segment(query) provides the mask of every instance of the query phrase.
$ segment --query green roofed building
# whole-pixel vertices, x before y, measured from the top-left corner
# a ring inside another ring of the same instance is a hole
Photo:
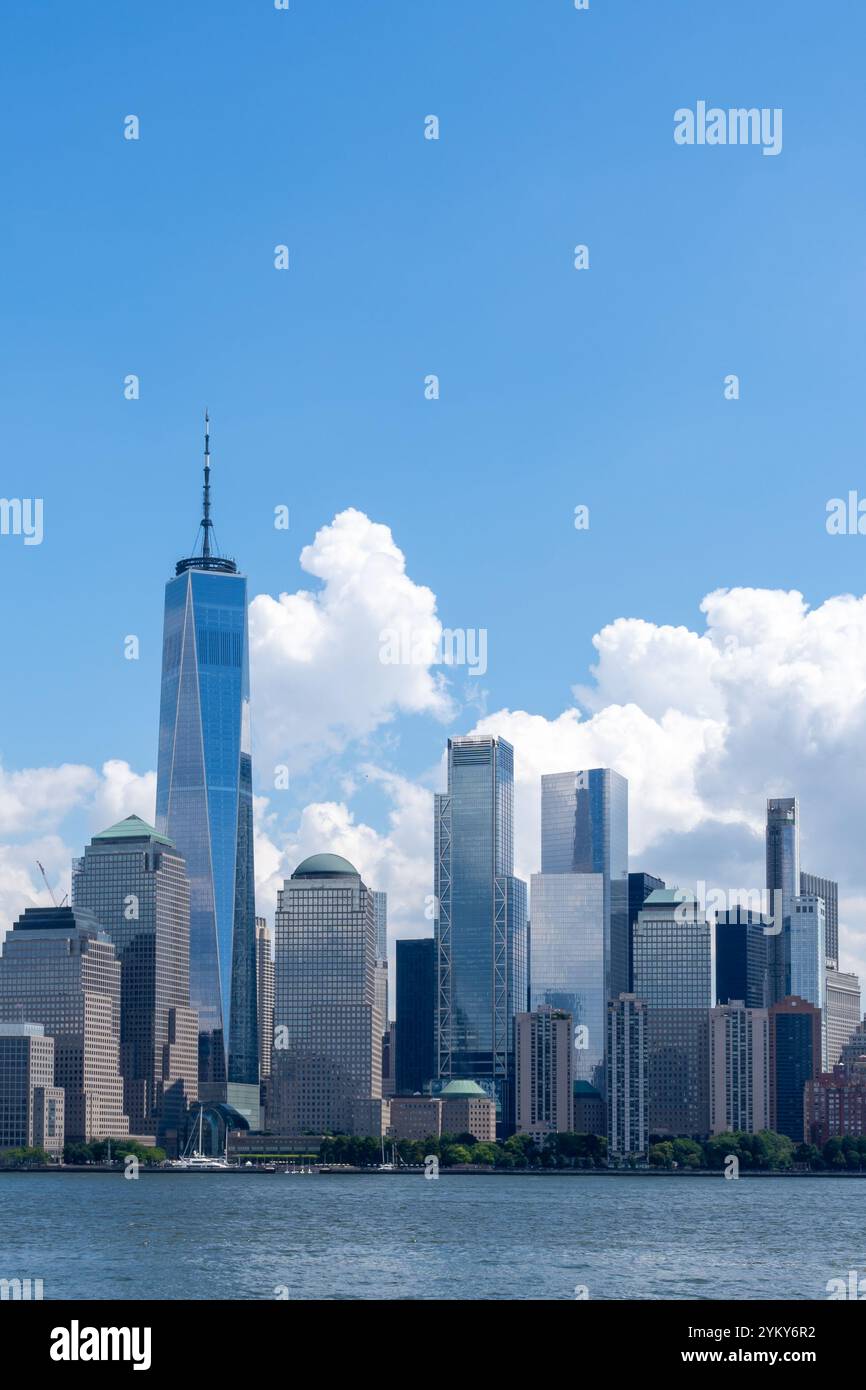
[[[446,1084],[439,1094],[442,1105],[442,1132],[453,1135],[470,1134],[481,1142],[496,1142],[496,1104],[478,1083],[470,1079],[455,1078]]]
[[[73,901],[76,907],[89,909],[113,944],[120,967],[120,1069],[123,1080],[124,1107],[134,1134],[158,1136],[159,1143],[174,1154],[182,1141],[189,1102],[198,1097],[198,1016],[190,1006],[190,891],[185,862],[171,841],[139,817],[132,815],[94,836],[83,857],[73,865]]]

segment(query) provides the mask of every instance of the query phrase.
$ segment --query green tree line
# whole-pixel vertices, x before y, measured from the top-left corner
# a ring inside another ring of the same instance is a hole
[[[422,1167],[427,1157],[435,1156],[443,1168],[472,1163],[499,1169],[588,1168],[606,1166],[607,1140],[594,1135],[562,1134],[549,1136],[542,1147],[537,1147],[530,1135],[514,1135],[502,1143],[481,1141],[465,1133],[458,1135],[445,1134],[417,1141],[401,1140],[394,1144],[400,1164]],[[329,1164],[346,1164],[359,1167],[373,1167],[381,1163],[381,1143],[378,1139],[344,1135],[336,1135],[322,1140],[319,1161]]]

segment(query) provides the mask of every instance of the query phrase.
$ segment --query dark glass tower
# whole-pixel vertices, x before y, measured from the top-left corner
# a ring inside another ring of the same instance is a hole
[[[738,905],[728,911],[716,914],[715,927],[716,975],[716,1004],[723,1004],[741,999],[747,1008],[766,1008],[771,1001],[771,945],[773,938],[769,933],[772,924],[769,918]]]
[[[225,1100],[226,1082],[259,1085],[257,1024],[252,789],[250,739],[247,586],[234,561],[214,553],[210,501],[210,464],[208,426],[206,415],[203,518],[200,553],[177,562],[175,576],[166,584],[157,788],[157,831],[171,839],[185,860],[190,881],[190,1003],[199,1015],[199,1087],[204,1100]]]
[[[396,999],[397,1015],[395,1076],[397,1095],[419,1093],[435,1077],[435,943],[433,938],[399,940],[396,944]]]
[[[790,927],[794,901],[800,892],[800,831],[798,802],[795,797],[768,798],[766,830],[766,882],[769,893],[769,909],[777,929],[770,938],[770,964],[772,999],[776,1002],[790,993],[791,961]]]

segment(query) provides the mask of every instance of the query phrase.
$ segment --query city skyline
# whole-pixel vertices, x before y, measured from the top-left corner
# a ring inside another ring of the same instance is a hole
[[[50,226],[57,197],[68,207],[63,254],[47,266],[36,237],[12,241],[4,423],[5,494],[45,498],[43,544],[0,536],[4,632],[28,677],[8,689],[0,784],[3,925],[29,902],[48,902],[33,861],[65,892],[69,858],[92,834],[130,810],[153,824],[153,702],[160,683],[161,617],[152,600],[193,538],[200,411],[214,414],[222,528],[248,571],[261,907],[271,916],[281,878],[327,837],[388,894],[395,933],[415,932],[430,883],[419,796],[439,788],[443,734],[496,732],[520,748],[515,872],[528,880],[535,838],[528,779],[574,766],[616,767],[632,786],[634,867],[666,879],[761,884],[761,801],[789,789],[808,807],[804,865],[841,883],[842,954],[866,975],[866,891],[856,837],[866,731],[866,619],[860,537],[827,533],[826,502],[861,485],[858,381],[864,352],[847,307],[859,292],[864,193],[853,177],[863,96],[853,64],[862,15],[840,54],[833,20],[816,27],[812,52],[843,75],[827,95],[802,76],[796,26],[737,6],[707,34],[677,0],[664,17],[677,41],[647,66],[658,18],[637,4],[621,26],[612,11],[482,0],[442,27],[385,0],[380,44],[356,67],[359,16],[339,3],[240,18],[228,0],[188,16],[165,66],[158,0],[146,16],[95,4],[85,18],[59,8],[53,33],[89,73],[93,51],[105,55],[93,82],[78,82],[75,60],[45,88],[42,26],[34,13],[8,16],[9,99],[24,116],[8,169],[27,226]],[[678,148],[672,113],[703,100],[785,109],[784,151],[767,160],[757,150]],[[380,664],[379,634],[400,624],[487,633],[487,669]],[[685,566],[647,563],[661,514],[678,532],[701,535]],[[187,78],[205,63],[215,100],[203,119]],[[478,109],[477,63],[492,70],[493,101]],[[628,81],[645,120],[608,96]],[[816,250],[805,277],[790,225]],[[329,53],[327,102],[311,54]],[[740,374],[740,400],[724,400],[726,373]],[[576,243],[589,244],[590,270],[573,269]],[[233,99],[253,70],[257,102]],[[128,112],[141,117],[139,141],[123,138]],[[423,138],[428,112],[441,120],[439,141]],[[440,400],[423,398],[428,374],[440,375]],[[574,529],[577,505],[590,507],[589,531]],[[279,243],[291,251],[287,273],[272,264]],[[86,622],[99,576],[99,623]],[[525,82],[502,79],[518,59]],[[636,228],[635,196],[651,214]]]
[[[123,1362],[160,1376],[197,1311],[231,1307],[265,1375],[278,1355],[270,1325],[311,1304],[593,1303],[597,1328],[635,1322],[625,1365],[841,1363],[847,1344],[818,1302],[866,1299],[860,1194],[866,1181],[866,469],[863,465],[865,6],[808,1],[582,0],[209,0],[209,4],[11,3],[0,14],[6,216],[0,223],[5,334],[0,335],[0,619],[7,657],[0,742],[0,1182],[5,1208],[0,1304],[15,1303],[54,1362]]]

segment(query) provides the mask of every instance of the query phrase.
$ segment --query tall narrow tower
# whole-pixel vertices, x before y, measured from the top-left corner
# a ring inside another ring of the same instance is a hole
[[[477,1081],[497,1105],[497,1132],[506,1137],[514,1128],[514,1019],[527,1008],[527,915],[526,884],[513,875],[513,804],[514,762],[512,746],[502,738],[465,736],[448,739],[448,792],[435,796],[435,836],[434,882],[438,913],[436,921],[437,1003],[436,1036],[438,1078],[445,1084],[453,1080]]]
[[[249,670],[246,580],[233,560],[218,555],[211,516],[209,418],[205,415],[203,510],[196,553],[177,562],[175,575],[166,584],[157,788],[157,830],[172,840],[185,860],[190,881],[190,1003],[199,1015],[199,1092],[203,1100],[229,1100],[245,1113],[257,1107],[259,1074],[257,1023],[252,791],[249,701]]]

